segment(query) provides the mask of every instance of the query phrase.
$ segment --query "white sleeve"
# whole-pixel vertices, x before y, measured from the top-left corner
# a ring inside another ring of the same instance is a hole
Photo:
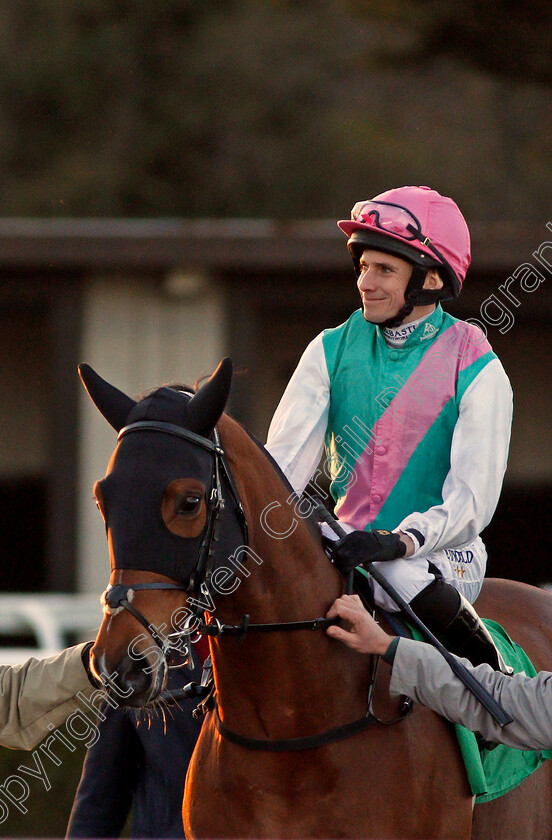
[[[416,512],[406,517],[395,530],[402,531],[412,528],[424,535],[425,543],[412,555],[416,557],[425,556],[438,549],[459,547],[471,543],[490,522],[497,505],[507,464],[512,418],[512,389],[499,359],[493,359],[478,375],[466,390],[460,402],[459,417],[453,434],[450,470],[443,484],[443,502],[423,512]]]
[[[321,333],[306,348],[276,410],[269,429],[266,447],[279,465],[296,491],[301,493],[312,476],[321,458],[328,419],[330,391],[330,380],[322,340]]]

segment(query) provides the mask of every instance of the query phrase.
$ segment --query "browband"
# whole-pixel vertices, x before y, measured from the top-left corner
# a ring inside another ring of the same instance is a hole
[[[177,425],[159,421],[137,421],[122,428],[119,433],[117,438],[118,442],[125,436],[130,433],[136,431],[150,431],[163,432],[186,440],[194,443],[211,452],[216,452],[221,455],[225,453],[217,443]]]

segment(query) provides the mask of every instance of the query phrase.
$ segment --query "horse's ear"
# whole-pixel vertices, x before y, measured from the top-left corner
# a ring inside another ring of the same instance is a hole
[[[229,395],[232,381],[233,367],[232,360],[226,356],[219,364],[217,368],[206,383],[200,388],[187,405],[187,417],[186,424],[189,429],[203,436],[208,436],[215,426],[223,412]]]
[[[126,424],[126,420],[131,409],[136,405],[135,401],[103,379],[87,364],[81,364],[78,368],[79,375],[90,397],[102,415],[118,433]]]

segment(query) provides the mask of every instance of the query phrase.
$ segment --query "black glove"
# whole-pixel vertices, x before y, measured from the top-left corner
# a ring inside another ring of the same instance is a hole
[[[357,566],[367,562],[380,561],[389,561],[404,556],[406,549],[406,544],[402,542],[399,535],[386,530],[380,530],[364,531],[356,530],[334,543],[333,552],[334,563],[342,574],[346,575]]]

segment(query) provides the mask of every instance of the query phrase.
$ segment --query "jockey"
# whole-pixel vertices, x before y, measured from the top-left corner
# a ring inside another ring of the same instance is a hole
[[[454,201],[429,188],[409,186],[390,190],[353,206],[351,220],[338,221],[353,259],[362,305],[343,325],[324,331],[308,345],[284,393],[270,426],[267,447],[299,494],[318,468],[324,448],[336,514],[349,534],[335,545],[334,561],[344,574],[364,561],[372,561],[428,627],[453,651],[477,664],[486,661],[498,669],[503,665],[489,634],[472,606],[481,589],[488,557],[479,533],[489,524],[498,502],[507,461],[512,415],[512,394],[507,375],[481,330],[444,312],[440,301],[458,297],[471,259],[468,225]],[[375,602],[389,612],[398,609],[377,583],[372,582]]]

